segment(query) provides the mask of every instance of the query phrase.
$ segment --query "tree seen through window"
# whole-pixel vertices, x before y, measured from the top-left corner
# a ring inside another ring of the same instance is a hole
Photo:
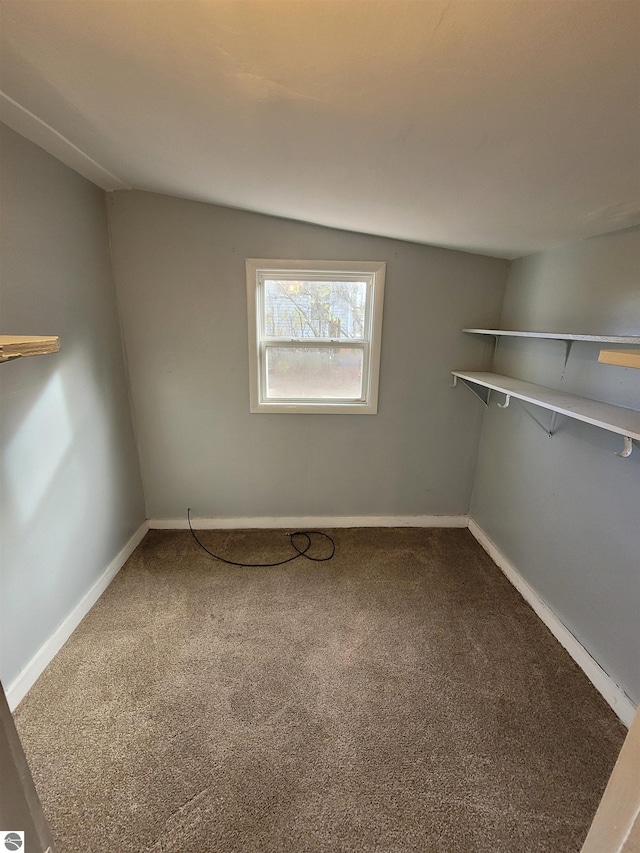
[[[265,280],[265,331],[267,336],[292,339],[314,338],[335,340],[350,339],[361,339],[364,335],[366,288],[366,282]]]

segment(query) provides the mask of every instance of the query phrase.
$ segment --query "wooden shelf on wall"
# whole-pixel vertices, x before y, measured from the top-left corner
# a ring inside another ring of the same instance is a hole
[[[640,350],[615,350],[601,349],[599,355],[598,362],[600,363],[625,367],[640,368]]]
[[[58,352],[60,348],[58,336],[28,336],[0,335],[0,362],[5,362],[18,358],[53,353]]]

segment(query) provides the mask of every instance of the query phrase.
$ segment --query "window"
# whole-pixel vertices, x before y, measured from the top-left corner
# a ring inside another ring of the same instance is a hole
[[[347,413],[376,414],[377,406],[385,263],[308,261],[248,259],[246,263],[248,304],[251,411],[279,413]]]

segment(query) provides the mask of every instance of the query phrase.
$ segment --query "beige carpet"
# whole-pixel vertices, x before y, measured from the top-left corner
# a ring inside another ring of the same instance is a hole
[[[193,853],[344,851],[447,853],[562,853],[580,848],[623,739],[624,729],[597,693],[466,530],[334,530],[338,553],[332,562],[315,564],[302,561],[277,569],[233,569],[214,562],[198,549],[188,532],[151,532],[16,712],[17,723],[60,853],[171,851]],[[203,542],[238,561],[267,561],[290,555],[281,531],[202,532]]]

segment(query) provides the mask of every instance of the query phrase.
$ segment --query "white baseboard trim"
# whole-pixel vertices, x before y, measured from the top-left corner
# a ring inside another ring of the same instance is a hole
[[[193,529],[293,529],[331,528],[410,527],[429,528],[433,527],[464,528],[468,527],[468,518],[465,514],[457,516],[369,516],[351,517],[347,516],[331,517],[308,516],[304,517],[250,517],[218,518],[191,518]],[[168,519],[148,519],[149,528],[162,530],[171,529],[188,529],[187,517]]]
[[[13,682],[6,688],[6,695],[10,710],[14,710],[69,638],[75,629],[109,585],[118,572],[149,530],[148,522],[146,520],[133,535],[67,617],[35,654]]]
[[[470,518],[468,526],[471,533],[504,574],[585,674],[627,728],[631,725],[637,709],[630,699],[603,669],[522,576],[515,567],[475,521]]]

